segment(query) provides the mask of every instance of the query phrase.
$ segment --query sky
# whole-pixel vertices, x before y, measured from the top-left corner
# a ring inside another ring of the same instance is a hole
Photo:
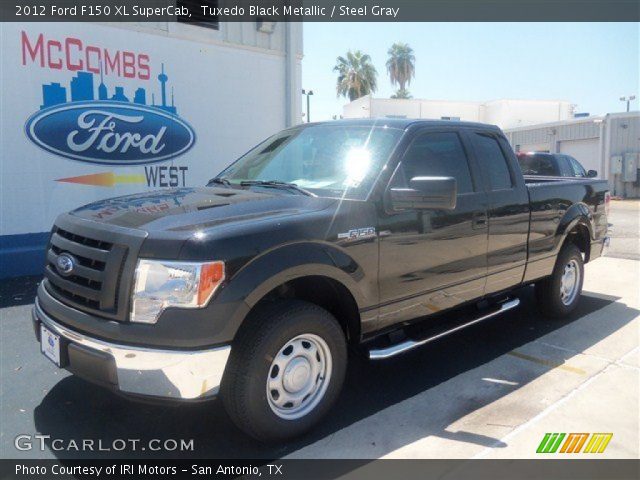
[[[374,97],[389,98],[397,88],[391,86],[386,69],[387,51],[394,42],[406,42],[413,48],[416,58],[415,77],[408,88],[414,98],[438,100],[485,101],[503,98],[567,100],[577,105],[576,112],[587,112],[593,115],[622,111],[627,108],[619,97],[640,94],[640,32],[638,23],[309,23],[304,24],[304,57],[302,63],[302,88],[314,90],[311,99],[311,121],[327,120],[342,113],[342,107],[349,100],[336,97],[335,87],[337,75],[333,70],[337,56],[359,49],[370,55],[378,73],[378,89]],[[632,104],[632,110],[639,110],[637,98]],[[303,111],[306,112],[306,100],[303,96]]]

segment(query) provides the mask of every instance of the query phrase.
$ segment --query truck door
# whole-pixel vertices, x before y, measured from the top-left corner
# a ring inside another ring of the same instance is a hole
[[[522,282],[526,265],[530,207],[528,193],[522,176],[517,170],[518,166],[516,157],[505,139],[494,131],[472,131],[466,132],[473,147],[476,164],[480,167],[488,197],[488,250],[487,257],[488,273],[485,294],[491,294],[514,286]]]
[[[443,310],[483,295],[487,268],[487,195],[482,189],[477,168],[467,154],[468,147],[457,129],[444,130],[426,130],[418,133],[403,155],[387,187],[404,187],[411,178],[422,176],[453,176],[457,182],[457,204],[454,210],[409,210],[394,212],[386,207],[379,224],[380,246],[379,286],[380,290],[380,328],[399,322]]]

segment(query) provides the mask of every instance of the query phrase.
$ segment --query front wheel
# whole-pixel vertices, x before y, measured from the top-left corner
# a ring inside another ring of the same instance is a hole
[[[338,397],[345,377],[347,358],[346,338],[337,321],[330,313],[316,305],[296,300],[278,302],[253,313],[242,328],[233,344],[232,351],[222,384],[221,395],[228,413],[235,424],[248,434],[261,441],[284,440],[301,434],[313,427],[325,414]]]
[[[539,307],[546,315],[553,317],[563,317],[570,313],[577,307],[582,289],[584,277],[584,267],[582,254],[574,244],[567,244],[560,250],[552,275],[535,284],[535,291]]]

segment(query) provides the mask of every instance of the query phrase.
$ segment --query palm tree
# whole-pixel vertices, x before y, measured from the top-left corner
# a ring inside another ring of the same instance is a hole
[[[387,69],[392,85],[399,85],[399,89],[398,93],[402,91],[408,93],[405,88],[406,85],[410,84],[411,80],[415,75],[415,57],[412,49],[407,43],[394,43],[388,51],[389,58],[386,64]],[[395,97],[398,98],[409,98],[407,97]]]
[[[393,99],[410,99],[413,97],[412,96],[408,90],[404,89],[400,89],[396,91],[397,92],[390,97]]]
[[[358,50],[354,52],[348,51],[345,57],[341,56],[337,57],[335,66],[333,70],[338,73],[337,83],[336,87],[337,95],[347,97],[351,101],[376,91],[377,87],[377,72],[371,61],[370,56]]]

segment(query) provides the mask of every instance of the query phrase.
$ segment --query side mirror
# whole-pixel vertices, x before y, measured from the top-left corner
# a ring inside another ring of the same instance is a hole
[[[420,209],[447,210],[454,209],[456,205],[457,184],[455,178],[451,177],[413,177],[409,183],[409,188],[390,188],[390,197],[393,210]]]
[[[590,178],[594,178],[598,176],[598,172],[595,170],[588,170],[587,173],[587,177]]]

